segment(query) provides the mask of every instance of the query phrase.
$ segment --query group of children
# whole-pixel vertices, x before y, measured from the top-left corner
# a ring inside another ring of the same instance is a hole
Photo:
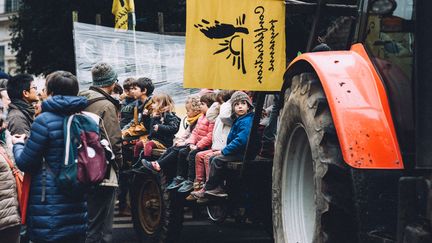
[[[134,170],[140,170],[144,169],[156,174],[163,170],[174,167],[175,175],[166,189],[171,190],[177,190],[182,193],[190,193],[186,200],[193,200],[206,201],[211,198],[227,196],[223,187],[226,164],[230,161],[242,161],[253,120],[253,107],[250,97],[242,91],[230,91],[222,90],[217,92],[208,90],[188,97],[185,104],[187,128],[179,135],[175,137],[179,130],[181,121],[174,111],[174,104],[172,98],[166,94],[153,94],[154,86],[149,78],[140,78],[136,80],[128,78],[123,85],[126,96],[123,100],[121,112],[121,122],[123,139],[140,137],[134,148]],[[152,149],[163,149],[166,151],[156,160],[152,160]]]

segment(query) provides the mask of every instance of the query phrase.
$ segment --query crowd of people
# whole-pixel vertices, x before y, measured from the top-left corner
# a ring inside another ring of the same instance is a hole
[[[4,157],[0,156],[0,229],[0,239],[18,243],[22,234],[32,242],[112,242],[112,229],[115,203],[118,198],[120,214],[130,215],[127,197],[130,186],[128,171],[145,171],[156,174],[163,172],[172,173],[168,188],[188,195],[186,199],[201,202],[228,196],[224,189],[226,162],[243,160],[254,115],[254,106],[250,96],[243,91],[205,90],[187,97],[186,104],[185,129],[180,129],[182,120],[175,112],[174,99],[162,92],[155,92],[153,81],[148,78],[127,78],[120,87],[115,69],[107,63],[98,63],[92,69],[92,86],[87,90],[80,91],[78,79],[68,71],[57,71],[48,75],[42,92],[38,94],[32,75],[27,74],[5,77],[0,83],[0,94],[3,111],[0,138],[4,149],[20,170],[31,178],[28,205],[23,228],[13,175]],[[105,178],[100,184],[91,188],[85,195],[72,197],[63,193],[58,187],[56,178],[64,161],[65,146],[64,121],[68,116],[84,111],[94,113],[100,117],[116,159],[110,160]],[[154,157],[153,150],[164,151],[160,157]],[[274,139],[274,125],[270,128],[270,140]],[[133,149],[125,149],[126,144]]]

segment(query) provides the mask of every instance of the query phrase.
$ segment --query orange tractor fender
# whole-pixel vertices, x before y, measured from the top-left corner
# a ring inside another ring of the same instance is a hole
[[[349,51],[331,51],[302,54],[291,62],[284,77],[286,81],[290,82],[292,76],[309,69],[313,69],[318,76],[320,80],[328,102],[344,159],[347,164],[355,168],[364,169],[403,169],[404,167],[385,88],[381,79],[374,67],[362,44],[354,44]],[[290,86],[288,82],[283,86]]]

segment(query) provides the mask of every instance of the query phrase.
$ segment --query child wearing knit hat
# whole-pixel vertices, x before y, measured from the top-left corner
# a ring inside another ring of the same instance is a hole
[[[221,155],[214,157],[211,161],[210,175],[204,189],[206,195],[217,197],[227,197],[227,195],[222,187],[225,176],[225,170],[227,162],[236,161],[242,161],[243,159],[246,147],[253,121],[254,114],[253,111],[253,105],[249,96],[245,93],[241,91],[236,91],[231,97],[231,102],[234,121],[227,139],[227,145],[221,150]]]

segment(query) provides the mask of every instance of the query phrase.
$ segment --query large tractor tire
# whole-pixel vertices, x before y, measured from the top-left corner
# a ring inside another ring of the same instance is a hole
[[[273,230],[275,242],[280,243],[353,243],[358,242],[357,237],[356,216],[352,197],[353,193],[349,167],[344,163],[328,104],[320,82],[314,73],[303,73],[293,77],[291,87],[286,90],[283,109],[281,115],[273,166],[272,197],[273,219]]]
[[[132,217],[134,228],[140,239],[140,242],[152,242],[157,243],[177,242],[182,229],[183,217],[183,200],[178,199],[176,193],[169,192],[166,188],[167,184],[166,178],[163,173],[156,175],[150,174],[136,174],[134,180],[133,180],[131,204],[132,210]]]

